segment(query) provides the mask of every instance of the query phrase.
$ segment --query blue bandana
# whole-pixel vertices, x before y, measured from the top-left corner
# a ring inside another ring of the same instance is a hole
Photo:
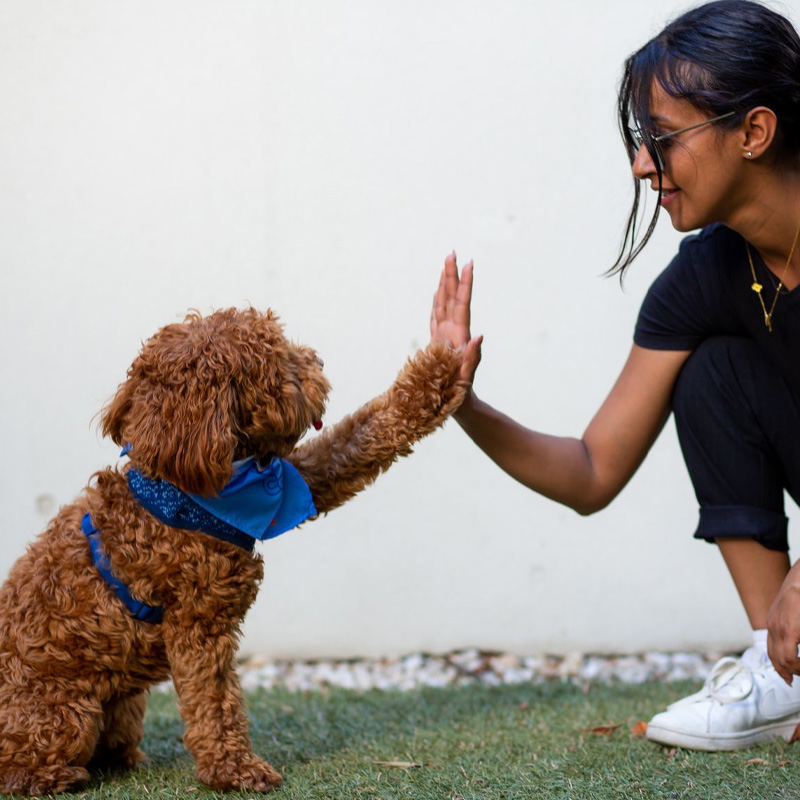
[[[295,527],[317,513],[310,490],[301,475],[291,463],[283,459],[275,459],[262,469],[253,457],[237,464],[232,478],[216,497],[190,496],[196,503],[217,518],[222,520],[249,536],[259,540],[270,539]]]
[[[173,527],[191,530],[198,530],[252,551],[255,540],[270,539],[295,527],[317,513],[309,488],[294,466],[284,459],[275,459],[262,469],[253,457],[236,464],[232,478],[214,498],[185,493],[163,479],[149,479],[133,467],[127,471],[129,490],[142,506],[164,523]]]

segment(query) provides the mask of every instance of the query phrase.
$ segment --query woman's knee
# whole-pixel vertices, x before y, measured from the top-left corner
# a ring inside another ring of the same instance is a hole
[[[698,416],[704,417],[711,409],[719,410],[721,404],[733,409],[737,407],[744,409],[748,407],[741,378],[742,370],[750,371],[760,355],[756,343],[750,340],[731,336],[719,336],[706,339],[693,352],[682,368],[673,391],[672,405],[678,424],[691,421]]]

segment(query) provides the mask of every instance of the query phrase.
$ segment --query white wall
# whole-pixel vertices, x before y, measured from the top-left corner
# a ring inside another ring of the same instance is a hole
[[[0,503],[5,515],[0,571],[3,575],[56,509],[73,498],[94,471],[116,460],[116,447],[99,439],[92,418],[121,381],[142,340],[187,311],[250,303],[279,311],[290,335],[319,349],[334,387],[327,420],[331,422],[387,387],[407,356],[426,341],[429,305],[442,259],[453,248],[476,263],[475,331],[486,334],[479,394],[529,425],[556,433],[579,434],[607,392],[627,353],[640,299],[679,241],[666,220],[632,271],[625,291],[599,275],[614,261],[632,188],[613,113],[622,60],[687,5],[683,2],[498,0],[304,0],[0,0],[0,400]],[[522,652],[730,647],[747,641],[747,624],[715,548],[692,540],[697,506],[670,425],[625,493],[603,514],[585,518],[528,492],[499,471],[451,423],[349,506],[263,546],[267,578],[245,628],[244,650],[280,656],[349,656],[477,646]],[[797,20],[798,0],[781,6]]]

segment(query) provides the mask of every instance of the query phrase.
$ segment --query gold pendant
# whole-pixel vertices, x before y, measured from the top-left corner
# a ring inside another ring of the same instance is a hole
[[[755,282],[751,285],[751,289],[758,294],[760,294],[762,290],[763,286],[759,283]]]
[[[765,312],[764,318],[765,324],[767,328],[770,333],[772,332],[771,315]]]

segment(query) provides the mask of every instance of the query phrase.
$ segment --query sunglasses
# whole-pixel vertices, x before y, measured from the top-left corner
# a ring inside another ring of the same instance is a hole
[[[738,112],[728,112],[728,113],[709,119],[663,135],[654,136],[647,132],[640,129],[630,129],[630,135],[637,152],[644,145],[656,163],[662,173],[666,168],[664,149],[669,146],[671,139],[680,134],[717,122],[735,115]]]

